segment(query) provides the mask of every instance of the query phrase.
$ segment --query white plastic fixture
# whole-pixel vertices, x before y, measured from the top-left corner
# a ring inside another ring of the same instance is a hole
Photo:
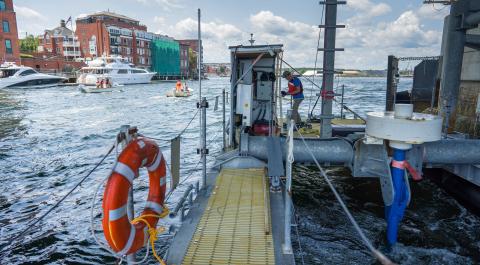
[[[412,148],[412,144],[422,144],[426,142],[433,142],[441,139],[442,125],[443,120],[438,116],[428,114],[414,113],[412,104],[395,104],[395,112],[372,112],[367,114],[367,121],[366,132],[367,136],[390,141],[390,146],[397,149],[406,150]]]

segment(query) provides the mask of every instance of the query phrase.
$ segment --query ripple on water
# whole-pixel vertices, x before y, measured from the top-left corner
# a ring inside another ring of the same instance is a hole
[[[172,88],[172,84],[158,83],[144,86],[124,86],[121,91],[101,94],[82,94],[72,87],[66,87],[37,90],[18,90],[0,91],[0,166],[2,173],[0,180],[0,247],[10,244],[9,239],[27,227],[28,223],[44,213],[88,172],[110,147],[121,125],[128,124],[138,127],[141,133],[147,136],[167,140],[175,136],[190,120],[196,111],[197,92],[196,83],[189,84],[196,94],[188,99],[167,99],[164,94]],[[471,264],[480,261],[479,220],[428,182],[412,185],[414,196],[401,229],[400,239],[402,243],[392,257],[403,264]],[[112,264],[117,260],[94,242],[90,230],[90,201],[95,189],[110,172],[114,159],[110,157],[79,189],[24,239],[23,244],[9,248],[7,255],[0,257],[0,264]],[[294,197],[299,218],[299,232],[307,264],[375,264],[351,228],[327,186],[312,169],[295,167]],[[380,190],[376,180],[352,179],[347,170],[329,169],[339,190],[368,236],[379,247],[384,246],[385,228]],[[382,110],[384,103],[385,80],[380,78],[345,78],[345,103],[361,113]],[[186,185],[193,184],[201,178],[198,170],[194,170],[199,158],[196,152],[198,141],[198,116],[182,137],[181,159],[182,163],[181,178],[191,176]],[[210,108],[207,114],[209,141],[212,149],[209,164],[221,145],[221,135],[216,133],[221,127],[221,113]],[[229,78],[205,80],[203,91],[213,106],[214,96],[221,95],[222,88],[229,87]],[[143,171],[142,176],[135,180],[135,211],[141,212],[147,192],[148,179]],[[305,86],[306,95],[310,95],[301,106],[301,113],[306,114],[316,98],[310,86]],[[95,226],[101,238],[101,198],[95,204]],[[184,189],[183,185],[166,205],[173,207]],[[159,240],[156,250],[165,253],[168,240]],[[159,142],[166,157],[169,161],[169,142]],[[177,218],[162,221],[163,225],[180,224]],[[401,89],[411,86],[411,82],[401,82]],[[156,263],[151,256],[147,263]],[[290,102],[284,100],[285,110]],[[340,110],[336,105],[334,111],[338,114]]]

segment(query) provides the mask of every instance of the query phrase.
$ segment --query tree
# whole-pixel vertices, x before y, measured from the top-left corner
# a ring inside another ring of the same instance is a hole
[[[198,72],[197,65],[197,55],[190,47],[188,52],[189,56],[189,65],[190,69],[189,70],[190,76],[194,78],[197,77],[197,70]]]
[[[222,75],[226,74],[226,66],[225,65],[221,65],[219,68],[219,73]]]
[[[28,35],[25,39],[20,39],[20,51],[26,53],[32,53],[37,51],[39,44],[39,40],[32,35]]]

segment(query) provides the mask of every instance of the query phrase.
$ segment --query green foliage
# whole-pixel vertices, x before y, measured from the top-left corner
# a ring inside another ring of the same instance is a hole
[[[30,35],[25,38],[26,39],[21,39],[19,40],[20,44],[20,51],[24,53],[29,53],[36,52],[38,48],[39,44],[39,40],[32,35]]]
[[[189,58],[189,70],[191,77],[196,77],[197,75],[197,56],[196,52],[194,52],[190,47],[188,52]]]

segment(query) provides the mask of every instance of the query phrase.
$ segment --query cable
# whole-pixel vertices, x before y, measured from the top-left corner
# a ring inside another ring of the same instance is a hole
[[[332,100],[337,103],[341,105],[344,109],[350,112],[363,121],[366,122],[366,119],[361,116],[361,115],[349,108],[344,104],[339,103],[334,97]],[[316,84],[310,79],[309,78],[304,76],[297,71],[299,70],[297,70],[287,62],[282,59],[281,59],[284,63],[296,72],[299,73],[300,76],[305,78],[308,81],[312,83],[316,87],[321,89],[321,87]]]
[[[28,227],[16,236],[15,236],[7,241],[12,242],[13,242],[27,234],[30,230],[34,228],[36,224],[37,224],[42,220],[49,214],[57,207],[87,179],[104,161],[111,153],[114,150],[115,146],[114,144],[109,150],[88,174],[84,177],[65,195],[54,205],[46,212],[41,216],[34,221],[29,224],[28,223]],[[7,245],[0,250],[3,252]]]
[[[387,265],[391,265],[395,264],[391,260],[378,250],[376,249],[365,235],[360,227],[348,209],[338,192],[333,185],[330,179],[323,168],[319,163],[315,156],[307,144],[304,137],[299,131],[296,125],[294,125],[304,145],[306,149],[310,154],[318,168],[321,174],[334,194],[337,200],[351,223],[357,232],[367,248],[368,248],[374,257],[382,264]]]
[[[322,28],[319,28],[319,32],[318,36],[316,53],[315,60],[314,68],[314,72],[312,81],[314,82],[315,81],[315,77],[317,73],[317,66],[319,50],[320,46],[320,42],[321,38]],[[311,101],[313,93],[314,87],[313,83],[312,85],[312,88],[309,99],[308,111],[309,113],[313,113],[313,109],[312,112],[310,108],[311,106]],[[322,5],[322,7],[321,18],[320,23],[323,24],[324,13],[325,5]],[[318,98],[317,101],[318,103]]]

